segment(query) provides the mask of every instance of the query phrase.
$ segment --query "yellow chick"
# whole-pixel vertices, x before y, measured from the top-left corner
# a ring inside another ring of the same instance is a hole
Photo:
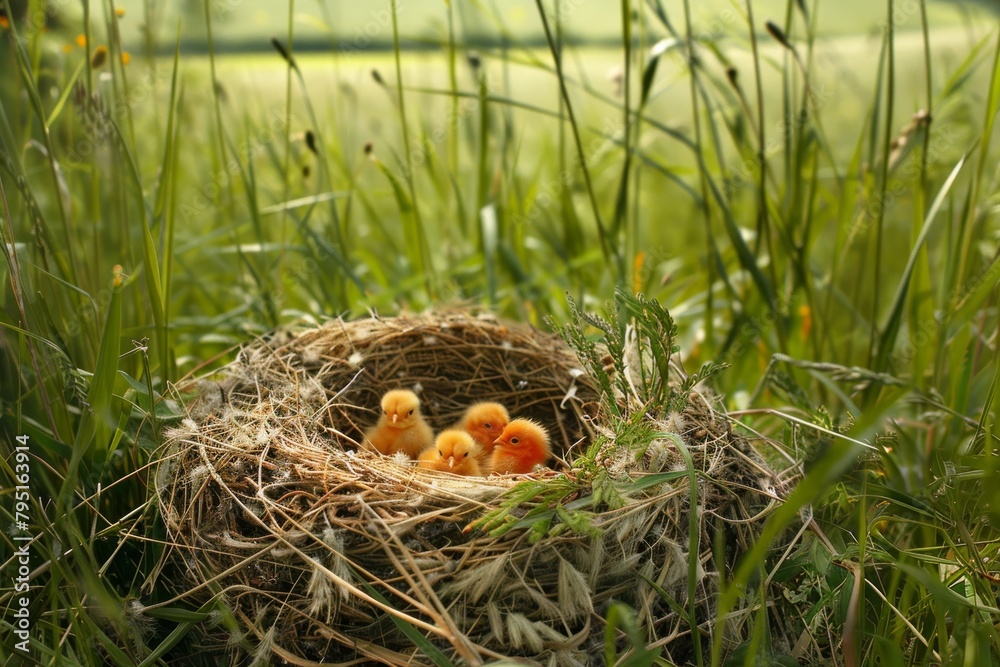
[[[500,436],[510,420],[508,412],[503,405],[493,402],[482,402],[471,405],[466,411],[456,428],[467,432],[480,445],[481,457],[488,461],[492,453],[495,439]]]
[[[424,468],[468,476],[481,476],[482,472],[479,463],[479,446],[468,433],[453,428],[440,433],[432,446],[424,451],[419,457],[418,466]]]
[[[383,455],[391,456],[398,452],[403,452],[413,459],[417,458],[422,451],[433,443],[434,437],[433,432],[420,414],[418,397],[410,390],[393,390],[386,393],[381,400],[382,414],[378,422],[365,433],[365,440]]]
[[[545,463],[551,455],[548,432],[539,424],[529,419],[515,419],[509,423],[495,443],[491,459],[491,471],[503,474],[522,474],[531,472],[536,465]]]

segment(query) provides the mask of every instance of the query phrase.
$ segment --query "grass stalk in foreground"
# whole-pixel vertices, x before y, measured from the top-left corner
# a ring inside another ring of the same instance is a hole
[[[404,218],[412,221],[411,241],[416,247],[414,254],[414,268],[417,274],[424,277],[428,296],[434,300],[438,291],[436,273],[430,254],[430,250],[422,216],[413,172],[415,167],[409,135],[406,107],[407,103],[403,88],[403,74],[401,62],[401,50],[398,19],[398,0],[391,0],[393,39],[393,47],[396,83],[396,91],[400,126],[402,134],[404,166],[404,178],[407,185],[412,207],[410,211],[400,211]]]
[[[889,182],[889,161],[894,119],[895,81],[894,0],[887,0],[887,15],[884,38],[887,57],[885,100],[886,106],[881,152],[878,202],[879,204],[875,220],[875,243],[873,269],[873,281],[874,285],[870,323],[867,367],[880,370],[874,366],[876,350],[877,324],[879,317],[879,287],[882,274],[883,243],[885,220],[885,205]],[[882,96],[882,90],[876,90],[876,95]]]
[[[624,284],[626,273],[620,251],[615,249],[609,231],[604,224],[591,176],[586,153],[583,146],[580,131],[566,85],[566,80],[563,73],[563,62],[562,53],[557,49],[544,7],[541,0],[535,0],[550,51],[553,56],[561,95],[577,151],[578,165],[583,176],[586,189],[604,258],[615,270],[616,284]]]

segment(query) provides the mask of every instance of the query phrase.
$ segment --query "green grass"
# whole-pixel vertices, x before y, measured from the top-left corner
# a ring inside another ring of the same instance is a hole
[[[0,523],[14,522],[13,448],[22,434],[31,442],[33,655],[44,664],[135,664],[173,651],[188,655],[221,609],[194,609],[166,600],[164,591],[146,586],[164,533],[146,500],[147,466],[162,429],[179,415],[173,382],[230,360],[235,345],[297,318],[365,314],[467,301],[534,324],[571,321],[566,292],[589,310],[600,310],[620,287],[664,303],[679,328],[674,340],[689,371],[711,361],[730,365],[713,380],[741,420],[802,466],[807,476],[768,522],[765,538],[734,572],[718,605],[754,615],[753,631],[729,662],[843,657],[847,664],[1000,664],[995,588],[1000,496],[996,469],[998,280],[996,199],[998,142],[993,124],[1000,101],[997,19],[967,21],[945,5],[842,3],[839,14],[813,3],[754,3],[751,32],[741,4],[685,12],[680,3],[624,2],[604,8],[561,0],[559,16],[547,2],[506,7],[503,25],[480,2],[428,3],[379,27],[387,55],[337,49],[297,55],[295,45],[324,36],[321,23],[364,27],[364,17],[328,15],[308,3],[258,29],[252,3],[223,20],[212,11],[182,19],[207,29],[199,53],[173,55],[177,24],[134,3],[116,20],[111,3],[85,3],[92,25],[71,14],[49,32],[14,22],[21,41],[5,41],[0,57],[0,200],[3,279],[0,283]],[[276,36],[295,61],[269,51],[241,58],[217,55],[234,36],[265,42]],[[18,640],[10,625],[16,597],[0,588],[5,654]],[[720,621],[699,663],[721,665],[728,659]],[[6,578],[19,532],[5,529],[0,558]],[[892,32],[871,33],[869,27],[895,10],[906,15]],[[415,36],[433,41],[437,50],[410,53],[401,44]],[[626,609],[608,620],[641,643]],[[89,59],[99,43],[108,43],[111,57],[97,70]],[[156,43],[142,44],[142,22],[160,27]],[[580,36],[604,40],[600,49],[565,45]],[[90,47],[64,49],[77,33],[92,35]],[[614,67],[625,77],[619,91],[607,75]],[[126,47],[106,39],[121,24]],[[482,64],[466,60],[475,38]],[[930,123],[912,120],[919,109],[930,110]]]

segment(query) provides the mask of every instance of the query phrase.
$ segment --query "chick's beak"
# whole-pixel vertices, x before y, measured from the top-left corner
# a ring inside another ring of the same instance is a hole
[[[392,416],[392,421],[394,424],[397,423],[399,417],[398,413],[394,413]]]
[[[454,456],[450,456],[448,460],[448,464],[449,468],[453,468],[455,464],[455,458]]]
[[[496,446],[503,445],[505,444],[502,439],[503,438],[497,438],[493,443],[494,448]]]

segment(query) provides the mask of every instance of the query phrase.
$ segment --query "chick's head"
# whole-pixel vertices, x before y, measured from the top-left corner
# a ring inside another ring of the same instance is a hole
[[[468,433],[458,430],[446,430],[439,434],[435,442],[435,447],[440,460],[449,463],[449,467],[453,467],[462,463],[471,456],[474,457],[477,452],[477,444]]]
[[[466,412],[461,422],[461,428],[470,434],[480,444],[491,448],[492,444],[498,436],[500,436],[510,420],[509,414],[502,404],[491,402],[484,402],[471,405]]]
[[[550,452],[549,436],[544,427],[534,421],[526,419],[515,419],[506,426],[501,434],[494,442],[494,446],[512,449],[530,449],[548,453]]]
[[[408,428],[420,419],[419,404],[419,398],[410,390],[393,390],[386,393],[381,400],[382,415],[388,425],[402,429]]]

